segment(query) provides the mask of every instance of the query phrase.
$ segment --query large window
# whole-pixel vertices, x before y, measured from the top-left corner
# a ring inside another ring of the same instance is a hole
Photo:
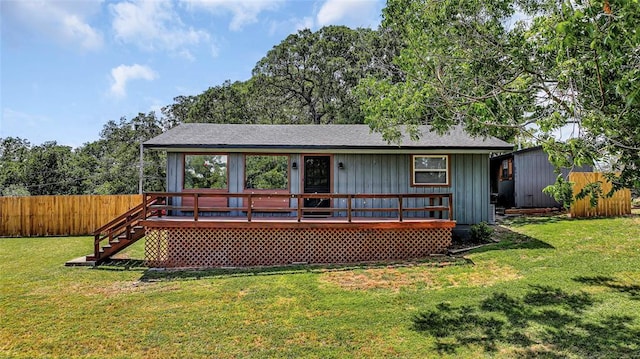
[[[228,189],[227,178],[227,155],[213,154],[195,154],[193,155],[184,155],[184,189]]]
[[[288,190],[288,156],[282,155],[247,155],[245,158],[245,189]]]
[[[412,158],[412,185],[417,186],[444,186],[449,185],[449,156],[445,155],[414,155]]]

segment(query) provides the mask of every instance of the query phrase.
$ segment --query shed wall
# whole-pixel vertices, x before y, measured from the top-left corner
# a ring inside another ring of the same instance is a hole
[[[552,197],[542,192],[542,189],[549,185],[554,183],[557,176],[554,172],[554,168],[549,162],[548,157],[541,148],[539,150],[523,152],[514,155],[514,174],[515,182],[514,187],[515,207],[556,207],[560,205]]]

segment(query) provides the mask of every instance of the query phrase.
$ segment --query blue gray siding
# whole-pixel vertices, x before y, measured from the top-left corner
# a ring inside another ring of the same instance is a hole
[[[453,193],[454,205],[454,218],[460,224],[470,224],[489,220],[489,160],[486,154],[451,154],[451,175],[450,186],[444,187],[411,187],[410,183],[411,169],[411,155],[338,154],[334,156],[334,193]],[[359,200],[354,205],[362,208],[389,207],[394,207],[395,200],[376,199],[372,201]],[[425,206],[424,200],[412,199],[405,204],[409,207]],[[343,162],[344,170],[337,169],[338,162]],[[341,207],[346,207],[346,203],[337,203]]]
[[[183,157],[182,153],[168,152],[167,155],[167,170],[166,174],[167,178],[167,185],[166,187],[168,192],[182,192],[184,170],[183,165]]]
[[[453,206],[454,218],[458,224],[471,224],[489,220],[489,159],[487,154],[452,154],[450,158],[451,176],[449,187],[414,187],[410,186],[411,170],[411,154],[335,154],[333,166],[333,192],[354,194],[365,193],[452,193],[454,201]],[[229,193],[239,193],[243,191],[243,179],[244,157],[242,153],[230,153],[228,166],[229,174]],[[170,192],[180,192],[182,188],[182,153],[168,153],[167,187]],[[298,164],[298,169],[290,169],[290,193],[300,193],[301,177],[303,171],[301,154],[290,154],[290,161]],[[395,200],[391,199],[357,200],[354,206],[362,208],[395,207]],[[404,203],[408,207],[425,206],[424,200],[411,199]],[[334,206],[346,208],[346,200],[336,200]],[[389,213],[378,213],[364,212],[357,215],[389,215]],[[235,199],[231,199],[231,206],[239,205]],[[338,169],[338,162],[344,163],[344,169]],[[296,204],[293,200],[292,207]]]

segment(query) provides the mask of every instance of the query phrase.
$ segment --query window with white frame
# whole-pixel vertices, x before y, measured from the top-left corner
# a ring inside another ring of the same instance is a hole
[[[449,155],[412,155],[412,185],[417,186],[444,186],[449,185]]]

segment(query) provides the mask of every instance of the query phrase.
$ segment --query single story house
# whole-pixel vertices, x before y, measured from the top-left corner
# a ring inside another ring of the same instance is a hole
[[[549,160],[541,145],[504,154],[500,155],[491,158],[491,183],[492,191],[496,196],[497,205],[506,208],[545,208],[562,206],[553,197],[543,192],[544,188],[555,183],[558,175]],[[590,166],[582,166],[571,170],[575,172],[590,172],[594,169]],[[561,173],[566,176],[569,171],[564,168]]]
[[[152,267],[226,267],[307,263],[343,263],[417,258],[446,251],[451,242],[451,230],[457,224],[474,224],[491,219],[490,206],[489,160],[491,154],[513,150],[513,146],[496,138],[473,138],[457,127],[441,137],[423,126],[421,139],[414,141],[407,136],[398,144],[389,144],[365,125],[249,125],[227,124],[182,124],[144,143],[145,150],[165,151],[167,155],[167,193],[146,193],[136,216],[146,235],[146,259]],[[104,234],[96,237],[96,242],[108,239]]]

